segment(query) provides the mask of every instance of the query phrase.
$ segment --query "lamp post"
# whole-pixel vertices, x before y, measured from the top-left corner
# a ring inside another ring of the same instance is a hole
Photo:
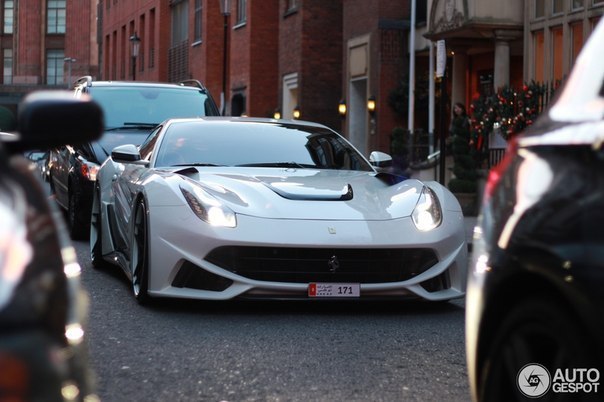
[[[70,89],[71,85],[72,67],[72,63],[73,63],[77,60],[74,58],[68,57],[64,57],[64,62],[68,64],[68,74],[67,85],[67,89]]]
[[[136,60],[138,56],[141,39],[138,36],[136,32],[129,38],[132,48],[131,47],[132,60],[132,76],[134,82],[136,79]]]
[[[226,92],[227,70],[227,45],[228,23],[228,18],[230,14],[230,0],[219,0],[220,6],[220,11],[223,16],[224,20],[223,47],[223,71],[222,82],[221,105],[221,114],[225,116],[226,108]]]

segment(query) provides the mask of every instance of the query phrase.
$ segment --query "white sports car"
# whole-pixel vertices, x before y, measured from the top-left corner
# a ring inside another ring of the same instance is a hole
[[[110,263],[119,265],[131,280],[135,297],[143,304],[151,297],[170,297],[220,300],[238,298],[306,299],[319,298],[419,298],[430,300],[447,300],[464,296],[467,267],[467,249],[462,211],[455,197],[438,182],[421,182],[376,169],[372,164],[392,160],[386,153],[372,153],[371,164],[341,136],[325,126],[307,122],[244,118],[170,119],[154,130],[141,146],[125,145],[115,148],[98,173],[91,219],[91,256],[95,268]]]

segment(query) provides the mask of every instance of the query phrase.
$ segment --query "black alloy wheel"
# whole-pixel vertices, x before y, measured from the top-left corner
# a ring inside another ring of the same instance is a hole
[[[138,201],[135,212],[133,226],[133,239],[131,249],[131,256],[130,260],[132,276],[132,285],[134,296],[140,304],[148,304],[150,300],[147,292],[148,288],[148,213],[145,202],[142,199]]]
[[[496,335],[490,346],[487,358],[479,363],[481,378],[479,386],[479,401],[507,401],[524,401],[529,400],[519,392],[518,377],[522,368],[530,364],[539,364],[547,368],[553,378],[556,369],[562,369],[578,367],[597,368],[596,348],[586,332],[565,305],[547,296],[533,297],[518,303],[503,317],[500,326],[493,331]],[[572,394],[556,394],[550,389],[541,400],[565,401],[577,396]]]

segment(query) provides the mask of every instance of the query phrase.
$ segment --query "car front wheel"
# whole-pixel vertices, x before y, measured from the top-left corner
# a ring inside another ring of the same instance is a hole
[[[518,303],[502,317],[494,319],[501,319],[501,324],[492,332],[496,334],[490,346],[487,358],[482,361],[481,368],[480,401],[507,401],[526,400],[521,391],[520,371],[528,365],[541,365],[550,372],[550,384],[556,370],[579,367],[597,367],[596,350],[593,343],[573,314],[563,303],[549,297],[533,297]]]
[[[140,304],[147,304],[150,300],[147,292],[148,288],[148,212],[144,200],[140,200],[137,204],[134,216],[133,229],[133,238],[131,250],[131,259],[130,259],[132,278],[132,285],[134,296]]]
[[[90,250],[92,266],[97,269],[106,268],[109,264],[102,258],[102,217],[101,212],[100,191],[98,187],[95,187],[93,197],[93,202],[91,214],[90,237]]]

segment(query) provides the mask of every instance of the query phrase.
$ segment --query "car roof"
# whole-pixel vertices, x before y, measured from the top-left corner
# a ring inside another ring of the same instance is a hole
[[[93,80],[91,76],[83,76],[75,81],[74,87],[79,87],[83,86],[90,87],[143,87],[166,88],[189,88],[193,90],[208,90],[199,80],[187,80],[177,83],[158,82],[146,81],[123,81],[103,80],[101,81]]]
[[[224,116],[202,116],[204,117],[186,118],[175,118],[169,119],[164,123],[168,125],[176,123],[189,122],[193,123],[198,122],[208,122],[221,124],[234,123],[248,123],[271,124],[269,125],[279,124],[291,126],[311,127],[327,129],[333,131],[332,129],[322,124],[314,122],[302,120],[279,119],[258,117],[246,117]]]

